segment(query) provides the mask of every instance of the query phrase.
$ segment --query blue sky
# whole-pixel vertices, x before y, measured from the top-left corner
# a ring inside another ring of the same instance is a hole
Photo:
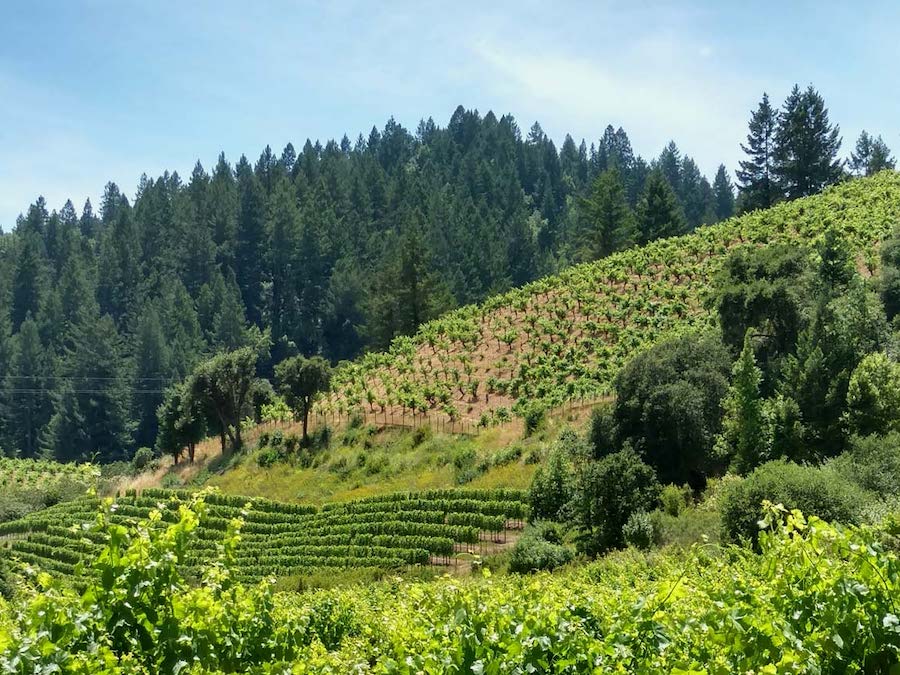
[[[559,143],[568,131],[577,139],[597,139],[608,122],[625,127],[637,152],[653,157],[671,137],[710,175],[721,161],[735,168],[750,112],[765,89],[779,104],[794,82],[815,84],[826,98],[833,120],[841,124],[846,154],[862,128],[881,134],[892,148],[900,151],[900,3],[760,2],[443,2],[120,2],[12,1],[0,8],[0,226],[9,231],[19,213],[41,193],[55,209],[71,197],[79,210],[86,196],[96,201],[108,179],[132,196],[142,171],[154,176],[167,168],[187,176],[198,157],[208,169],[222,150],[233,163],[243,152],[254,161],[267,143],[278,152],[291,140],[299,150],[306,138],[354,137],[392,116],[409,128],[428,115],[444,126],[456,105],[513,114],[525,132],[535,119]]]

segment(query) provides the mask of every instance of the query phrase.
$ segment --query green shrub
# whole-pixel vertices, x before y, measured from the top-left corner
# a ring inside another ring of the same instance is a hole
[[[538,571],[555,569],[571,561],[573,557],[572,551],[560,543],[561,539],[558,529],[551,524],[536,523],[528,526],[511,553],[509,566],[510,572],[521,573],[528,573]]]
[[[655,541],[660,546],[675,546],[688,547],[693,544],[706,541],[715,542],[719,541],[721,530],[721,520],[719,512],[715,510],[706,510],[694,507],[687,507],[676,516],[671,515],[661,510],[654,511],[649,514],[653,524]]]
[[[282,456],[280,451],[273,447],[265,447],[258,452],[256,460],[259,467],[264,468],[270,467],[282,460]]]
[[[183,481],[177,474],[171,473],[166,473],[162,478],[160,482],[161,487],[165,489],[175,489],[183,487]]]
[[[656,540],[656,533],[653,521],[648,513],[644,511],[636,511],[630,515],[623,528],[623,536],[625,543],[629,546],[643,550],[649,550]]]
[[[595,555],[624,545],[623,528],[631,514],[637,511],[650,511],[657,506],[660,489],[654,469],[646,464],[634,450],[627,448],[586,464],[577,474],[573,503],[575,520],[580,532],[580,546],[587,554]]]
[[[0,598],[12,599],[14,592],[13,572],[10,564],[4,552],[0,549]]]
[[[322,450],[326,449],[330,446],[333,432],[330,426],[326,424],[323,424],[315,429],[310,436],[310,447],[318,450]]]
[[[815,515],[825,520],[846,523],[857,523],[862,505],[867,501],[867,494],[856,485],[829,468],[803,466],[778,459],[761,465],[741,481],[735,481],[728,484],[721,498],[722,534],[726,541],[736,542],[742,540],[757,542],[763,500],[779,504],[790,510],[799,509],[806,515]]]
[[[536,402],[532,402],[523,407],[522,414],[525,430],[525,436],[531,436],[543,425],[546,417],[546,410],[543,406]]]
[[[477,464],[477,454],[475,448],[471,446],[466,446],[455,453],[453,457],[454,478],[458,485],[463,485],[470,482],[484,473],[484,467]]]
[[[153,450],[147,447],[138,448],[131,462],[132,471],[136,474],[141,472],[150,466],[154,459],[154,454]]]
[[[551,453],[546,463],[538,468],[532,481],[528,495],[531,517],[537,520],[561,520],[565,518],[564,510],[572,499],[574,484],[574,477],[567,451],[562,447],[557,447]]]
[[[900,433],[893,432],[884,436],[875,435],[851,439],[851,449],[831,461],[829,466],[846,479],[855,483],[864,489],[872,492],[883,498],[900,495]]]
[[[429,426],[420,426],[413,430],[411,438],[413,447],[417,447],[432,438],[432,432]]]
[[[690,487],[686,485],[680,487],[672,484],[664,486],[660,494],[660,503],[663,511],[669,515],[673,516],[677,516],[692,503],[692,491]]]
[[[617,450],[617,427],[614,412],[614,406],[610,403],[604,403],[592,409],[589,436],[594,456],[598,458]]]

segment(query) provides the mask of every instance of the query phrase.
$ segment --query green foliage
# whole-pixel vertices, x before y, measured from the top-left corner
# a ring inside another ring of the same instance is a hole
[[[628,448],[606,456],[599,460],[586,463],[577,471],[573,503],[573,513],[580,535],[579,545],[587,554],[594,555],[624,545],[623,527],[633,513],[640,511],[650,511],[657,505],[660,489],[654,470],[642,461],[636,452]]]
[[[883,499],[887,500],[900,495],[900,432],[893,431],[885,435],[874,435],[852,438],[850,450],[830,461],[828,465],[846,479]]]
[[[181,513],[176,523],[129,530],[104,522],[95,533],[115,533],[85,575],[87,589],[79,595],[40,575],[37,589],[26,588],[7,608],[0,601],[0,664],[17,657],[21,672],[61,671],[95,673],[173,672],[181,660],[204,672],[347,672],[363,662],[378,670],[403,672],[489,672],[611,672],[888,672],[900,659],[896,598],[900,593],[897,555],[886,547],[886,530],[836,526],[768,505],[757,552],[730,547],[725,555],[711,555],[705,546],[651,557],[631,551],[554,575],[448,579],[397,585],[394,581],[300,594],[273,595],[270,584],[248,587],[234,582],[232,549],[222,546],[199,587],[179,575],[178,560],[186,542],[204,521],[203,507]],[[126,592],[115,580],[131,582]]]
[[[686,233],[688,229],[683,210],[670,183],[659,169],[654,169],[649,175],[636,210],[637,218],[637,227],[641,243],[645,243],[658,238],[676,236]]]
[[[670,484],[662,488],[659,499],[662,510],[667,514],[673,516],[678,516],[693,503],[693,496],[691,488],[688,485],[678,486]]]
[[[591,413],[589,436],[590,442],[593,447],[593,453],[594,457],[600,457],[617,449],[618,441],[618,431],[615,414],[615,406],[611,403],[603,403],[593,409]]]
[[[321,357],[306,358],[301,356],[295,356],[278,364],[275,369],[275,375],[281,392],[289,406],[293,409],[298,411],[303,421],[303,441],[308,442],[308,418],[315,398],[329,389],[331,380],[331,370],[329,364]]]
[[[779,460],[761,465],[742,480],[729,483],[721,500],[721,510],[724,539],[735,542],[745,539],[752,542],[757,542],[763,500],[779,504],[790,510],[797,509],[829,521],[845,523],[858,523],[861,508],[868,498],[859,488],[836,472],[829,469],[798,465],[790,462]]]
[[[748,331],[754,336],[754,347],[767,380],[766,389],[770,392],[781,361],[794,347],[803,325],[804,308],[808,302],[806,290],[807,251],[799,247],[779,244],[765,247],[740,248],[726,257],[714,283],[713,300],[724,342],[737,354],[743,348]]]
[[[615,411],[620,441],[629,442],[657,472],[663,482],[688,483],[699,488],[715,464],[712,451],[715,438],[721,428],[721,402],[727,391],[730,360],[727,351],[715,334],[691,333],[661,342],[632,359],[616,378],[617,399]]]
[[[186,385],[188,399],[199,403],[215,421],[223,439],[223,453],[225,452],[224,439],[226,435],[231,440],[231,450],[236,451],[242,449],[241,423],[247,408],[255,379],[258,354],[253,347],[244,347],[235,351],[222,353],[202,363],[197,367]]]
[[[534,402],[523,407],[522,411],[522,415],[524,423],[525,436],[527,437],[532,435],[542,427],[546,419],[546,409],[540,402]]]
[[[132,471],[136,474],[149,467],[155,458],[153,450],[147,447],[141,447],[136,452],[131,461]]]
[[[567,515],[567,509],[573,496],[574,486],[574,470],[572,464],[573,451],[569,444],[577,443],[578,439],[572,436],[567,436],[559,441],[550,453],[545,463],[537,469],[528,493],[528,502],[532,519],[540,520],[563,521]]]
[[[626,545],[642,550],[649,550],[656,541],[658,537],[653,521],[648,513],[644,511],[634,511],[629,517],[623,527],[623,538]]]
[[[775,157],[775,138],[778,122],[777,113],[770,103],[768,95],[764,93],[758,107],[751,115],[746,145],[741,144],[741,149],[748,155],[747,159],[739,161],[739,168],[736,173],[739,187],[741,211],[746,212],[768,208],[775,204],[780,198],[779,190],[774,173]]]
[[[717,442],[717,451],[723,456],[732,458],[734,468],[739,473],[743,474],[754,468],[769,455],[771,444],[771,432],[765,416],[765,406],[760,394],[760,386],[762,379],[762,373],[756,365],[751,334],[748,330],[741,353],[733,368],[731,385],[728,394],[723,402],[724,414],[722,433]]]
[[[900,365],[892,361],[884,353],[874,353],[865,357],[853,372],[849,381],[845,416],[850,434],[860,436],[886,433],[900,430]]]
[[[583,199],[581,205],[585,218],[585,227],[579,234],[578,246],[576,254],[577,258],[584,261],[595,260],[616,251],[632,245],[637,239],[633,215],[627,203],[625,191],[620,172],[614,167],[596,176],[588,197]]]
[[[520,573],[528,573],[540,571],[550,571],[569,563],[573,558],[573,554],[570,548],[562,545],[559,533],[553,524],[536,522],[527,527],[513,549],[510,557],[509,568],[511,572]]]

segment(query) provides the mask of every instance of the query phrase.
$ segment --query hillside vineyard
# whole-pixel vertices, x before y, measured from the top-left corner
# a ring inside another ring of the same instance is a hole
[[[418,417],[451,426],[460,419],[487,424],[504,421],[527,405],[557,406],[572,400],[594,400],[610,395],[613,378],[630,355],[662,338],[715,320],[711,310],[704,305],[704,293],[728,251],[739,247],[779,243],[815,243],[829,224],[841,231],[870,274],[875,270],[875,246],[900,219],[900,175],[886,171],[874,177],[842,183],[819,194],[701,228],[688,235],[651,242],[531,283],[479,305],[467,306],[423,325],[414,336],[396,338],[387,352],[366,354],[359,361],[342,365],[334,377],[334,393],[315,407],[325,421],[345,417],[358,410],[375,422],[410,423]]]

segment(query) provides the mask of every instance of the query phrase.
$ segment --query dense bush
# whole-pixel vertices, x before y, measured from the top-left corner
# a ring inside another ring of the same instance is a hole
[[[574,476],[572,463],[573,455],[578,454],[578,446],[584,445],[575,433],[566,430],[551,451],[547,461],[537,469],[528,493],[528,501],[532,518],[536,520],[550,520],[557,521],[564,520],[568,515],[567,511],[574,493]]]
[[[647,465],[634,450],[628,448],[583,465],[577,474],[573,506],[575,522],[580,532],[580,546],[587,554],[594,555],[624,545],[623,527],[633,513],[639,511],[650,511],[657,506],[660,488],[653,468]]]
[[[617,429],[614,405],[610,403],[603,403],[592,410],[589,435],[590,442],[593,448],[593,455],[598,458],[617,449]]]
[[[649,514],[644,511],[636,511],[630,515],[623,528],[623,536],[625,543],[629,546],[643,550],[648,550],[657,541],[657,535],[654,523]]]
[[[721,510],[723,537],[728,541],[736,542],[742,540],[757,542],[763,501],[767,501],[781,505],[788,509],[797,509],[825,520],[846,523],[857,523],[862,505],[869,499],[864,491],[835,471],[828,468],[803,466],[779,460],[763,464],[741,481],[735,481],[728,484],[721,499]]]
[[[149,467],[154,460],[154,453],[152,449],[147,447],[142,447],[137,449],[134,456],[131,461],[131,465],[133,473],[139,473]]]
[[[571,561],[573,557],[572,550],[561,544],[561,537],[557,529],[554,525],[546,523],[535,523],[528,526],[513,549],[510,560],[510,572],[525,573],[546,570],[553,570]]]
[[[532,402],[522,408],[522,415],[524,423],[525,437],[530,436],[540,429],[544,423],[546,418],[546,407],[537,402]]]
[[[854,371],[849,381],[845,416],[850,434],[864,436],[900,430],[900,365],[889,359],[884,353],[874,353],[865,357]]]
[[[670,484],[663,487],[660,494],[660,502],[662,510],[666,513],[672,516],[677,516],[692,503],[692,491],[688,485],[680,486]]]
[[[850,449],[830,462],[829,466],[847,480],[854,482],[864,489],[870,491],[883,498],[900,495],[900,432],[894,432],[884,436],[874,435],[861,438],[857,437],[852,439]]]
[[[616,377],[617,396],[615,414],[620,442],[629,442],[657,472],[662,482],[689,483],[694,487],[702,487],[709,472],[714,466],[712,455],[714,440],[721,430],[722,412],[721,402],[728,389],[731,361],[728,351],[716,335],[692,333],[662,341],[636,357]]]

